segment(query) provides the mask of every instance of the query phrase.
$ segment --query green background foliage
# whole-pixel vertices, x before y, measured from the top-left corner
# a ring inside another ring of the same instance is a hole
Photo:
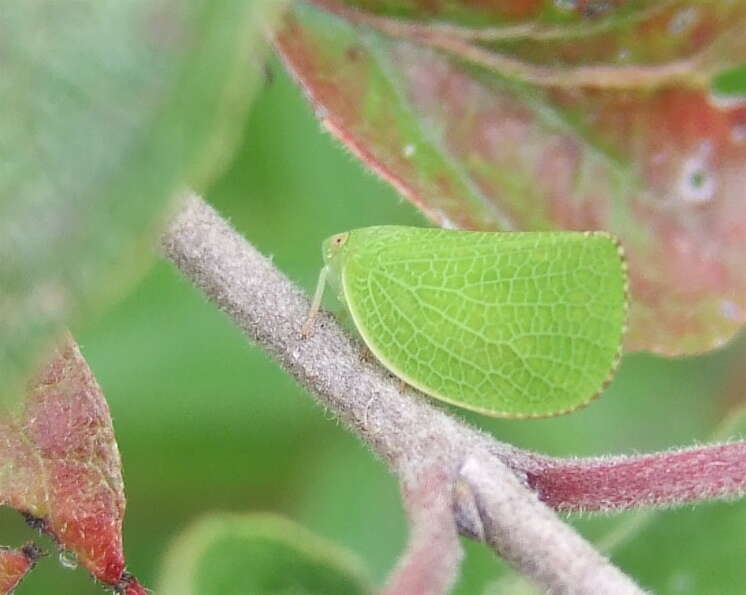
[[[296,524],[281,517],[265,514],[223,514],[204,517],[183,534],[169,551],[157,592],[163,595],[246,595],[251,594],[282,595],[327,595],[334,593],[349,595],[369,595],[372,587],[359,559],[338,548],[335,544],[319,538]]]
[[[375,579],[382,580],[405,543],[405,524],[396,484],[381,463],[312,401],[167,264],[159,261],[131,293],[103,316],[73,330],[109,400],[124,464],[128,511],[125,521],[125,544],[129,567],[147,586],[155,586],[159,565],[169,543],[194,520],[209,511],[276,512],[349,549],[366,560]],[[212,187],[203,189],[211,202],[293,279],[311,292],[321,263],[320,241],[332,233],[373,224],[424,224],[424,220],[390,188],[367,173],[320,129],[300,93],[275,64],[273,81],[264,84],[233,163]],[[734,363],[743,357],[743,338],[726,349],[697,359],[667,360],[641,354],[626,357],[616,381],[599,401],[571,416],[533,421],[488,420],[475,415],[457,413],[504,440],[555,455],[583,455],[645,451],[706,440],[734,404],[734,395],[727,392]],[[731,564],[746,555],[744,540],[722,541],[721,524],[738,524],[746,509],[743,504],[720,504],[661,515],[684,521],[697,549],[688,549],[670,524],[658,524],[629,543],[647,555],[635,555],[626,548],[618,562],[660,593],[697,593],[708,575],[723,574],[715,554],[706,569],[691,563],[687,556],[727,548],[730,580],[716,591],[723,594],[746,584],[746,566]],[[83,570],[70,571],[46,558],[17,591],[18,595],[57,593],[101,594]],[[465,542],[468,556],[457,594],[481,594],[495,583],[503,567],[484,547]],[[15,545],[31,537],[16,512],[4,510],[2,514],[3,543]],[[576,520],[584,533],[599,538],[618,523],[616,519]],[[707,512],[715,509],[722,522],[711,524]]]

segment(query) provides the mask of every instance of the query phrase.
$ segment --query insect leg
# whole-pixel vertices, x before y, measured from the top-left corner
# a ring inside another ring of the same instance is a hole
[[[301,330],[301,335],[305,338],[309,337],[313,328],[314,323],[319,311],[324,291],[326,285],[326,281],[329,270],[328,266],[324,266],[321,270],[318,280],[315,292],[307,318]]]

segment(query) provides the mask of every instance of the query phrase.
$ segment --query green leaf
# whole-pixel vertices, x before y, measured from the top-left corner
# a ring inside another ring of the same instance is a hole
[[[371,589],[359,562],[348,553],[310,533],[298,525],[274,515],[258,514],[238,515],[222,514],[207,517],[194,524],[174,543],[165,560],[158,592],[164,595],[243,595],[251,593],[266,595],[327,595],[335,593],[351,595],[372,593]]]
[[[232,147],[263,59],[261,28],[281,3],[270,0],[132,0],[77,0],[69,2],[9,0],[3,3],[0,36],[2,114],[0,124],[0,393],[16,393],[18,384],[64,325],[81,318],[115,294],[144,263],[141,252],[152,253],[153,236],[171,196],[188,184],[203,184]]]
[[[330,0],[296,3],[277,37],[277,47],[313,102],[325,125],[366,163],[441,226],[474,229],[607,229],[621,238],[629,258],[632,296],[630,328],[625,347],[667,354],[698,353],[724,344],[746,321],[746,217],[741,198],[746,172],[746,110],[737,104],[717,101],[709,85],[713,76],[746,63],[746,2],[643,2],[601,3],[609,9],[601,15],[587,11],[593,2],[568,2],[567,19],[550,16],[549,2],[488,3],[452,2],[437,5],[482,12],[477,26],[467,17],[436,8],[432,18],[425,15],[431,4],[390,1],[374,13],[365,11],[373,4],[360,0],[353,11]],[[526,11],[509,18],[512,8]],[[444,18],[449,28],[432,22]]]

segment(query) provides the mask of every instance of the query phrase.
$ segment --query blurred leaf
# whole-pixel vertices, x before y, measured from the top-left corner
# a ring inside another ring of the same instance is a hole
[[[178,538],[166,557],[159,593],[166,595],[242,595],[250,593],[260,595],[297,595],[364,594],[372,592],[359,563],[346,552],[310,533],[298,525],[282,518],[271,515],[238,515],[222,514],[207,517],[197,522]]]
[[[69,2],[11,0],[3,3],[0,36],[2,114],[0,120],[0,375],[3,395],[15,394],[21,380],[64,323],[88,313],[99,300],[114,293],[114,285],[124,284],[137,265],[137,250],[147,249],[169,198],[186,183],[203,183],[231,148],[262,60],[260,31],[268,12],[276,11],[280,1],[140,0],[77,0]]]
[[[623,238],[631,266],[633,302],[627,347],[667,354],[697,353],[723,344],[746,320],[746,213],[742,202],[746,173],[746,103],[718,101],[711,93],[710,77],[746,64],[746,2],[569,2],[423,3],[412,1],[377,3],[377,14],[364,13],[332,0],[297,1],[275,40],[280,53],[303,85],[325,125],[358,156],[441,226],[487,229],[608,229]],[[465,26],[474,21],[451,7],[480,14],[479,23],[496,25],[489,29]],[[426,13],[451,21],[450,26],[428,24]],[[387,15],[423,17],[422,21],[403,21]],[[367,9],[372,4],[362,0],[354,3]]]
[[[19,549],[11,549],[0,546],[0,595],[11,595],[26,575],[33,567],[41,554],[40,550],[34,544],[28,544]]]
[[[68,337],[50,362],[35,381],[29,385],[25,402],[12,408],[4,406],[0,413],[0,504],[15,508],[24,515],[31,526],[51,536],[63,550],[62,555],[69,565],[80,563],[98,580],[107,585],[121,587],[125,593],[137,593],[138,582],[126,573],[121,532],[125,506],[120,458],[112,427],[109,410],[101,390],[72,338]]]

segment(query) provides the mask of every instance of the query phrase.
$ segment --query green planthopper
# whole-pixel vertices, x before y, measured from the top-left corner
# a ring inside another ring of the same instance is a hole
[[[385,367],[408,384],[437,399],[491,416],[520,418],[562,415],[586,404],[601,392],[612,376],[620,358],[627,311],[627,276],[621,245],[606,232],[474,232],[394,226],[360,228],[333,236],[323,243],[324,265],[307,326],[308,331],[321,300],[327,277],[333,282],[366,346]]]

